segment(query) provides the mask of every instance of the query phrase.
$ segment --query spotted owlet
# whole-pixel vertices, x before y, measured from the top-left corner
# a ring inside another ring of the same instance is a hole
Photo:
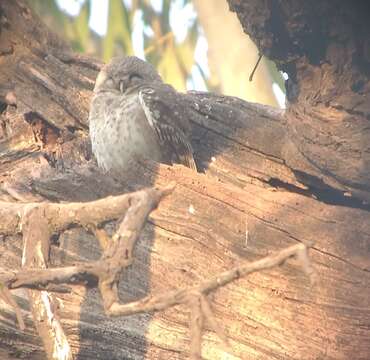
[[[138,159],[148,159],[164,163],[179,163],[196,170],[192,147],[188,139],[190,125],[179,93],[172,87],[164,83],[154,67],[150,64],[135,57],[118,57],[112,59],[110,63],[104,66],[97,77],[89,117],[90,134],[93,152],[100,167],[107,171],[111,170],[125,172],[130,170],[131,161]]]

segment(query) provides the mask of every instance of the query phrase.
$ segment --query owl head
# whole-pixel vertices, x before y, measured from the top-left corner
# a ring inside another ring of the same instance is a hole
[[[113,57],[110,62],[103,67],[98,75],[95,83],[94,94],[103,91],[110,91],[124,93],[128,93],[147,83],[152,84],[156,82],[162,82],[162,79],[156,70],[153,65],[134,56],[129,56],[125,57]]]

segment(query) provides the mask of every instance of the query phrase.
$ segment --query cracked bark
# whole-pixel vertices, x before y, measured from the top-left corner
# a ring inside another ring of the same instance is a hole
[[[325,78],[324,65],[308,63],[307,57],[296,59],[290,48],[277,55],[271,49],[273,60],[297,67],[296,78],[287,90],[292,103],[286,113],[269,107],[246,103],[239,99],[204,93],[192,93],[183,98],[194,108],[193,142],[197,159],[206,174],[195,174],[189,169],[148,164],[139,169],[143,174],[136,182],[136,187],[152,184],[165,185],[174,179],[178,184],[175,191],[152,215],[139,241],[133,266],[119,290],[121,299],[134,300],[151,293],[157,294],[180,285],[191,286],[212,275],[231,268],[242,259],[254,259],[298,242],[314,242],[311,258],[318,275],[317,284],[312,289],[294,262],[281,269],[255,274],[213,294],[215,315],[227,330],[234,350],[240,358],[303,359],[367,359],[370,352],[369,338],[370,334],[370,268],[369,257],[370,223],[367,188],[356,183],[366,184],[366,173],[360,173],[358,163],[351,167],[341,158],[357,151],[333,152],[331,146],[324,146],[326,152],[320,154],[320,144],[337,144],[339,135],[351,138],[339,130],[350,120],[336,104],[341,100],[357,100],[339,86],[336,95],[328,93],[330,105],[325,109],[319,79]],[[1,1],[0,6],[1,25],[0,44],[0,199],[7,201],[85,201],[126,191],[130,188],[122,180],[108,177],[97,169],[90,157],[86,121],[93,83],[100,65],[96,60],[74,55],[67,46],[42,25],[21,1]],[[97,293],[76,287],[72,293],[55,295],[60,318],[76,358],[184,359],[188,348],[187,314],[182,307],[151,315],[138,315],[120,319],[106,319]],[[17,300],[25,315],[26,331],[17,330],[14,311],[0,303],[0,358],[45,359],[44,351],[32,323],[24,292],[17,289]],[[96,241],[82,230],[72,228],[57,237],[50,251],[51,265],[63,266],[98,258],[99,247]],[[3,217],[0,223],[0,268],[19,269],[22,245],[19,234],[8,230],[17,228]],[[344,143],[362,146],[362,163],[366,169],[366,132],[359,131],[365,120],[352,114],[349,130],[359,134]],[[204,358],[223,358],[223,347],[209,331],[203,344]],[[268,34],[266,27],[251,32],[261,50],[265,50],[269,41],[256,38]],[[329,160],[327,172],[311,164],[314,153]],[[314,134],[317,129],[323,131],[326,143]],[[246,29],[242,11],[234,5]],[[302,141],[303,136],[314,141],[306,146]],[[254,6],[270,6],[270,2],[262,1]],[[254,1],[238,2],[240,7]],[[351,67],[345,67],[352,78]],[[311,130],[303,133],[302,126]],[[299,93],[292,92],[299,86]]]
[[[231,9],[236,12],[244,29],[256,43],[260,51],[276,63],[280,69],[287,72],[289,76],[286,86],[289,103],[286,114],[291,146],[286,148],[285,158],[289,166],[302,176],[302,180],[314,186],[333,188],[370,203],[370,169],[369,132],[370,110],[369,106],[370,92],[369,72],[370,66],[369,37],[370,27],[366,17],[370,8],[367,2],[320,1],[313,4],[300,0],[259,1],[255,0],[241,2],[237,0],[228,0]]]

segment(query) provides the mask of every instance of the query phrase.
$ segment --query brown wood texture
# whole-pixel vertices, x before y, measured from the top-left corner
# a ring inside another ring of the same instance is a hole
[[[183,97],[194,110],[193,144],[203,172],[198,174],[184,167],[147,164],[139,169],[141,175],[108,176],[97,169],[89,151],[87,118],[89,102],[99,62],[75,55],[36,18],[22,1],[4,1],[0,2],[0,106],[0,199],[11,202],[28,201],[86,201],[152,184],[166,185],[171,181],[178,182],[174,193],[164,200],[150,218],[136,248],[134,264],[125,275],[120,290],[121,299],[128,301],[194,284],[245,261],[254,260],[297,242],[314,243],[310,255],[317,274],[317,282],[313,287],[293,259],[280,268],[253,274],[219,290],[210,296],[217,319],[227,331],[234,353],[231,359],[368,359],[370,352],[370,245],[370,217],[368,204],[362,203],[367,190],[351,197],[344,196],[349,187],[321,176],[325,184],[320,183],[317,169],[308,168],[304,158],[297,166],[290,166],[290,155],[295,148],[291,130],[292,120],[279,110],[213,94],[192,93]],[[52,296],[76,359],[185,359],[189,354],[188,312],[181,306],[159,313],[109,319],[104,313],[101,299],[96,289],[75,288],[71,294]],[[9,306],[0,302],[0,357],[6,359],[45,359],[46,355],[34,327],[25,290],[17,290],[13,292],[25,316],[26,331],[17,329],[15,314]],[[79,261],[98,259],[100,252],[98,241],[81,229],[71,228],[54,239],[50,252],[51,266],[71,265]],[[23,248],[21,234],[7,231],[15,224],[9,224],[5,207],[0,210],[0,270],[20,268]],[[209,331],[204,336],[201,353],[205,359],[223,359],[228,358],[215,334]],[[128,184],[126,177],[135,178],[135,185]]]
[[[288,123],[289,137],[295,145],[286,154],[287,164],[297,172],[301,172],[305,182],[315,186],[330,187],[348,193],[357,198],[370,202],[370,149],[369,145],[370,97],[370,84],[369,80],[370,58],[369,41],[370,27],[367,16],[370,10],[370,4],[365,1],[345,2],[338,0],[329,0],[310,2],[302,0],[252,0],[248,1],[228,0],[231,9],[236,12],[245,31],[255,42],[261,53],[273,60],[281,70],[286,71],[289,76],[286,86],[289,103],[286,118]]]

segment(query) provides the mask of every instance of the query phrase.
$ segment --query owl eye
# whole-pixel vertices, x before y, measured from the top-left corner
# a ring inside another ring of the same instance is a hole
[[[135,73],[133,73],[129,75],[129,80],[130,82],[134,82],[138,80],[142,80],[142,78],[139,74]]]

